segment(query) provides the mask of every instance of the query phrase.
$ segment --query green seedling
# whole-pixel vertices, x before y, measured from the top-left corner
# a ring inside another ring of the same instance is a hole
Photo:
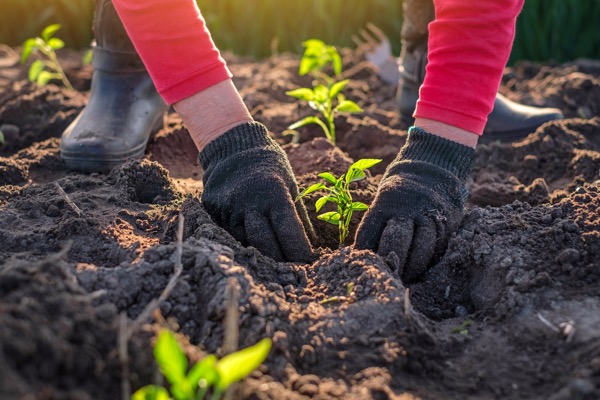
[[[331,77],[322,71],[330,63],[336,77],[340,75],[342,70],[341,58],[334,46],[327,45],[321,41],[314,38],[303,43],[306,49],[300,63],[299,75],[305,75],[309,73],[315,78],[312,88],[300,88],[286,92],[286,94],[299,100],[306,101],[311,108],[317,111],[319,115],[306,117],[290,125],[287,129],[293,132],[301,127],[312,124],[318,124],[324,132],[327,139],[334,145],[336,141],[335,118],[338,113],[359,113],[363,111],[361,107],[351,100],[347,100],[342,92],[350,80],[337,81],[335,77]]]
[[[451,333],[457,333],[465,336],[469,334],[469,331],[468,327],[472,325],[474,321],[472,320],[465,320],[461,325],[457,327],[452,329]]]
[[[234,383],[243,379],[258,367],[266,358],[271,348],[271,340],[267,337],[255,345],[228,355],[218,360],[215,355],[208,355],[198,362],[188,371],[188,360],[174,334],[166,329],[159,334],[154,350],[154,355],[161,372],[170,384],[170,393],[164,386],[150,385],[141,388],[133,394],[132,400],[199,400],[206,399],[209,393],[212,400],[220,399],[226,390]]]
[[[60,65],[55,51],[64,47],[65,43],[60,39],[53,36],[61,28],[61,24],[54,24],[46,27],[42,32],[40,37],[30,38],[24,42],[21,57],[21,63],[24,64],[30,57],[33,53],[38,51],[42,54],[44,59],[37,60],[32,63],[28,72],[28,77],[31,82],[35,82],[40,85],[46,85],[49,81],[57,79],[61,81],[67,89],[73,90],[73,87],[64,72]]]
[[[85,51],[82,56],[82,63],[85,65],[91,65],[93,60],[93,50],[91,49],[89,49]]]
[[[339,240],[340,246],[344,243],[349,231],[349,225],[354,211],[364,211],[368,209],[367,205],[361,202],[354,202],[351,195],[350,188],[351,183],[364,179],[366,175],[364,171],[382,161],[381,159],[361,159],[351,165],[346,173],[337,178],[332,174],[328,172],[323,172],[317,175],[323,179],[324,183],[317,183],[310,186],[304,190],[297,196],[296,201],[314,192],[324,192],[325,194],[316,201],[315,206],[317,212],[319,212],[323,206],[329,202],[336,204],[337,211],[326,212],[317,216],[317,218],[324,221],[339,227]]]
[[[0,131],[0,147],[4,145],[6,143],[4,135],[2,131]]]
[[[353,297],[352,297],[354,289],[354,283],[351,282],[347,284],[346,288],[347,292],[347,296],[333,296],[325,299],[319,302],[319,304],[324,305],[335,303],[339,302],[352,301]]]
[[[328,82],[332,79],[326,74],[323,71],[330,63],[335,76],[339,76],[342,71],[342,60],[337,50],[334,46],[328,45],[324,42],[318,39],[310,39],[302,43],[302,44],[305,49],[303,56],[300,62],[299,71],[300,76],[311,74],[313,77],[322,79],[326,82]]]

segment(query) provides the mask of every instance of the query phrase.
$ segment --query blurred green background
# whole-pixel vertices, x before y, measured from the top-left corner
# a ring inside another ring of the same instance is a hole
[[[197,0],[220,50],[230,50],[239,55],[250,55],[258,58],[285,51],[301,52],[301,41],[310,38],[320,38],[329,43],[341,46],[354,46],[350,38],[370,21],[382,28],[391,38],[395,54],[400,52],[400,36],[402,16],[401,0]],[[523,59],[537,61],[567,61],[582,57],[600,59],[600,0],[527,0],[517,25],[517,34],[510,62]],[[91,28],[94,6],[94,0],[0,0],[0,43],[19,45],[27,38],[38,34],[46,26],[52,23],[61,23],[64,28],[56,35],[66,41],[68,46],[76,48],[87,48],[92,38]]]

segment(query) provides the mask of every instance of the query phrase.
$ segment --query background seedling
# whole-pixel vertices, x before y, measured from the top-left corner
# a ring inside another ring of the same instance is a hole
[[[218,360],[215,355],[209,355],[205,357],[188,370],[188,360],[174,334],[166,329],[159,334],[154,350],[154,355],[161,372],[170,384],[170,392],[162,386],[150,385],[141,388],[133,394],[132,400],[167,400],[171,398],[178,400],[200,400],[205,399],[209,391],[212,391],[210,399],[220,399],[227,388],[249,375],[253,371],[266,359],[271,347],[271,340],[267,337],[255,345],[230,354]]]
[[[342,72],[342,63],[341,58],[334,46],[327,45],[322,40],[312,39],[303,43],[306,49],[300,63],[299,75],[311,74],[315,78],[312,88],[300,88],[286,92],[286,94],[300,100],[307,101],[309,106],[318,112],[319,116],[308,116],[290,125],[288,129],[294,131],[301,127],[312,124],[318,124],[324,132],[327,139],[335,146],[336,138],[334,118],[339,113],[359,113],[363,111],[355,102],[346,99],[342,92],[350,80],[337,81],[336,77]],[[335,76],[331,77],[323,71],[330,64]]]
[[[350,188],[350,184],[365,178],[365,170],[377,164],[383,160],[380,159],[361,159],[351,165],[346,173],[337,178],[332,174],[328,172],[323,172],[317,175],[322,178],[325,183],[317,183],[310,186],[304,190],[297,196],[296,201],[309,194],[316,192],[324,192],[325,194],[316,201],[315,206],[317,213],[326,203],[331,202],[337,204],[337,211],[327,212],[317,216],[317,218],[324,221],[339,227],[339,242],[341,246],[344,242],[347,235],[348,235],[350,222],[353,212],[358,211],[364,211],[368,209],[368,205],[361,202],[354,202],[351,195]]]
[[[73,87],[68,79],[59,63],[55,50],[63,48],[65,44],[61,39],[52,36],[61,28],[61,24],[54,24],[48,26],[44,29],[39,37],[29,38],[24,42],[21,57],[21,63],[25,63],[33,53],[39,51],[45,59],[37,60],[32,63],[29,69],[28,77],[30,81],[35,82],[40,85],[45,85],[50,81],[56,79],[61,81],[67,89],[73,90]]]
[[[461,325],[457,327],[452,329],[452,333],[457,333],[465,336],[469,334],[469,330],[468,327],[472,325],[474,321],[472,320],[465,320]]]

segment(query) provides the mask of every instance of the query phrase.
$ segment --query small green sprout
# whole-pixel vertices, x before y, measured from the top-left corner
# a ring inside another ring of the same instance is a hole
[[[310,39],[301,43],[305,49],[303,56],[300,62],[299,71],[299,75],[302,76],[309,74],[316,78],[321,78],[327,81],[331,79],[328,75],[323,73],[322,71],[327,65],[331,64],[333,71],[336,76],[340,75],[342,71],[342,60],[337,50],[334,46],[328,45],[324,42],[318,39]]]
[[[349,232],[350,221],[354,211],[364,211],[368,209],[367,205],[361,202],[353,202],[350,190],[350,184],[365,178],[365,170],[377,164],[383,160],[379,159],[361,159],[351,165],[346,173],[337,178],[332,174],[326,171],[317,175],[326,182],[313,184],[304,190],[297,196],[296,201],[307,195],[319,191],[327,193],[318,199],[314,205],[318,213],[327,202],[331,202],[337,204],[337,211],[327,212],[317,216],[317,218],[324,221],[339,227],[339,244],[343,244]]]
[[[85,51],[82,56],[82,63],[85,65],[91,65],[93,60],[93,50],[91,49],[89,49]]]
[[[472,325],[475,322],[472,320],[465,320],[461,325],[457,327],[452,329],[451,333],[457,333],[465,336],[469,334],[469,330],[468,327]]]
[[[0,146],[2,146],[6,143],[5,138],[5,137],[2,131],[0,131]]]
[[[300,63],[299,75],[304,75],[311,73],[315,79],[312,88],[300,88],[286,92],[286,94],[300,100],[307,101],[309,106],[318,112],[320,116],[308,116],[290,125],[288,129],[294,131],[299,128],[311,124],[318,124],[324,132],[327,139],[335,146],[336,134],[334,121],[337,113],[359,113],[364,110],[354,102],[346,99],[342,92],[350,80],[338,81],[322,71],[328,64],[332,65],[335,75],[340,76],[342,69],[341,57],[334,46],[327,45],[321,41],[314,38],[303,43],[306,49]]]
[[[159,335],[154,350],[154,355],[161,372],[170,384],[170,392],[162,386],[150,385],[141,388],[133,394],[132,400],[168,400],[172,398],[176,400],[200,400],[205,399],[209,391],[212,391],[210,399],[215,400],[220,399],[226,390],[234,383],[243,379],[258,367],[266,358],[271,348],[271,340],[266,338],[252,346],[228,355],[218,360],[215,355],[208,355],[198,362],[188,372],[188,361],[186,356],[173,333],[164,329]]]
[[[44,85],[54,79],[61,80],[66,88],[73,90],[73,87],[68,79],[59,63],[55,50],[63,48],[65,44],[61,39],[52,36],[61,28],[61,24],[54,24],[46,27],[42,32],[40,37],[30,38],[24,42],[21,57],[21,63],[24,64],[34,52],[39,51],[46,58],[43,60],[37,60],[33,62],[29,68],[28,77],[31,82],[35,82],[40,85]]]

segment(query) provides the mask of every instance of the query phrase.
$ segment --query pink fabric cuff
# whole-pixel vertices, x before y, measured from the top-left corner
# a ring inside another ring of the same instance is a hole
[[[213,41],[195,1],[191,0],[113,0],[114,5],[129,36],[146,67],[159,93],[168,104],[172,104],[231,77],[232,76]]]
[[[504,68],[510,54],[515,32],[516,19],[523,5],[523,0],[490,0],[476,1],[454,0],[434,0],[436,19],[429,24],[428,53],[428,61],[425,78],[420,90],[419,99],[414,116],[439,121],[481,135],[494,104]]]

